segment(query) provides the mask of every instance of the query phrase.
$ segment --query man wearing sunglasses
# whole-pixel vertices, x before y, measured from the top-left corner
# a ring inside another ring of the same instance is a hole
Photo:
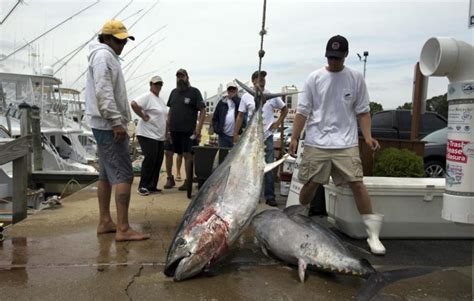
[[[97,230],[98,234],[114,232],[116,241],[131,241],[148,239],[150,235],[139,233],[130,228],[128,218],[128,211],[130,200],[131,185],[133,181],[133,171],[128,150],[129,138],[126,131],[127,125],[131,119],[131,114],[127,96],[125,82],[120,63],[119,56],[128,40],[135,40],[129,33],[123,23],[117,20],[109,20],[103,26],[97,42],[89,44],[88,69],[85,97],[86,101],[86,108],[85,112],[88,119],[98,146],[99,168],[99,179],[97,183],[100,216]],[[113,222],[110,213],[110,207],[111,193],[113,184],[115,188],[115,199],[117,210],[117,225]]]
[[[192,86],[189,80],[189,76],[186,70],[181,68],[176,73],[176,87],[170,94],[167,104],[169,111],[167,123],[167,139],[173,146],[173,152],[179,155],[183,155],[185,162],[186,179],[181,187],[177,188],[181,191],[186,191],[188,186],[188,181],[193,181],[192,169],[193,157],[192,152],[192,148],[201,138],[201,133],[206,113],[206,106],[203,100],[201,93],[197,88]]]
[[[138,188],[138,193],[143,196],[162,191],[156,187],[159,180],[159,175],[164,155],[164,144],[166,133],[166,124],[168,109],[164,100],[159,95],[163,85],[163,79],[159,76],[154,76],[149,80],[150,91],[131,102],[131,106],[134,111],[140,118],[137,125],[136,134],[138,140],[144,157],[141,167],[141,173],[140,182]]]
[[[327,66],[319,69],[310,74],[305,83],[302,96],[299,100],[290,143],[290,153],[295,155],[299,137],[306,123],[306,134],[304,148],[298,174],[299,179],[304,185],[300,192],[300,203],[306,205],[313,199],[318,185],[327,184],[331,175],[335,185],[348,184],[352,190],[358,210],[361,215],[368,234],[367,241],[372,253],[381,255],[385,253],[385,248],[379,239],[383,215],[373,213],[370,198],[363,182],[363,171],[358,148],[358,133],[357,122],[359,122],[366,143],[375,151],[380,147],[378,142],[371,137],[371,123],[368,91],[362,74],[345,66],[344,62],[349,50],[348,40],[342,36],[338,35],[329,39],[326,49]]]

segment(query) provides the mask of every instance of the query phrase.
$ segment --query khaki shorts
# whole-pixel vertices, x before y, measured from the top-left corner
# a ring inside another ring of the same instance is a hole
[[[302,158],[299,168],[298,178],[302,183],[306,183],[310,181],[321,184],[327,184],[331,175],[335,184],[339,185],[351,182],[363,181],[363,170],[358,147],[354,147],[343,149],[322,149],[309,146],[305,146],[303,151]]]

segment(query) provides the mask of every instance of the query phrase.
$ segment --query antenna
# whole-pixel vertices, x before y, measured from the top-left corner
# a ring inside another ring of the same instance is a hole
[[[74,17],[89,9],[90,8],[100,2],[100,0],[98,0],[95,2],[83,9],[71,16],[66,19],[47,31],[42,34],[31,41],[26,43],[26,44],[15,50],[11,53],[5,56],[1,59],[2,61],[7,59],[13,55],[26,47],[30,44],[34,42],[60,26],[70,20]]]

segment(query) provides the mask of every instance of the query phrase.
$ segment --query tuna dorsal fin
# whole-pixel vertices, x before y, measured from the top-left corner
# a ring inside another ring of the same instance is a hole
[[[308,208],[306,206],[300,205],[291,205],[293,206],[286,207],[283,211],[288,217],[292,217],[296,215],[307,215]]]
[[[255,93],[256,94],[254,90],[237,79],[234,80],[244,89],[244,90],[250,94],[255,97]]]
[[[305,273],[307,268],[307,264],[303,259],[299,258],[298,261],[298,272],[299,278],[301,283],[304,283],[305,279]]]

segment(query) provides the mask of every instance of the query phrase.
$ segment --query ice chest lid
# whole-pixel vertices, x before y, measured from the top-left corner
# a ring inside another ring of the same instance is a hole
[[[423,189],[425,190],[444,191],[445,187],[445,178],[413,178],[399,177],[401,178],[393,177],[364,177],[363,181],[367,188],[371,190],[391,190],[404,191],[419,190]],[[331,177],[330,184],[334,185]],[[341,188],[348,188],[343,185]]]
[[[368,187],[375,188],[375,189],[384,187],[389,188],[408,189],[406,190],[415,189],[426,189],[445,190],[445,178],[424,178],[388,177],[364,177],[363,180],[364,184]]]

